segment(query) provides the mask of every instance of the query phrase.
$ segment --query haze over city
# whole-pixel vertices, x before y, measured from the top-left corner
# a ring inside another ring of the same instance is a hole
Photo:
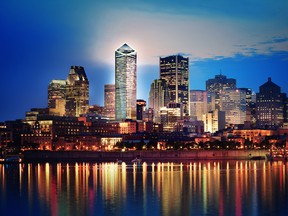
[[[288,91],[286,74],[288,69],[288,2],[284,0],[274,2],[257,0],[252,2],[248,1],[232,2],[227,0],[198,2],[194,1],[141,1],[109,1],[101,2],[53,1],[45,2],[12,0],[0,2],[0,20],[1,25],[0,44],[0,57],[2,78],[0,82],[1,105],[0,110],[0,121],[23,118],[28,110],[33,107],[47,107],[47,89],[49,82],[53,79],[66,79],[71,65],[79,65],[84,66],[90,83],[90,104],[96,104],[103,105],[104,84],[114,83],[115,65],[115,50],[120,47],[123,43],[127,43],[137,51],[137,98],[147,100],[149,87],[153,79],[159,78],[159,56],[163,56],[180,53],[188,57],[190,61],[190,89],[205,89],[205,81],[220,73],[237,80],[237,87],[247,87],[258,93],[258,88],[271,76],[273,81],[281,87],[284,92]]]

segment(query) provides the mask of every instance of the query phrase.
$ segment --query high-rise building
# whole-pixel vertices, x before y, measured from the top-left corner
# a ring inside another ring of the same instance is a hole
[[[178,103],[182,103],[184,112],[185,115],[189,115],[189,99],[190,101],[189,94],[190,94],[189,89],[189,58],[186,58],[180,55],[175,55],[171,56],[165,57],[160,57],[160,78],[166,80],[168,85],[169,95],[171,103],[172,102]]]
[[[154,113],[153,120],[154,122],[159,123],[160,121],[160,109],[168,104],[170,100],[169,98],[168,87],[166,80],[162,79],[155,79],[151,85],[150,88],[148,101],[149,105],[149,108],[152,108]]]
[[[202,90],[190,90],[190,115],[193,120],[198,120],[198,121],[202,120],[202,118],[203,114],[207,113],[207,92]]]
[[[113,84],[106,84],[104,87],[104,106],[105,114],[108,118],[112,120],[115,119],[115,85]]]
[[[48,106],[50,114],[54,115],[63,116],[65,115],[66,94],[66,81],[64,80],[52,80],[49,85],[48,88]]]
[[[221,108],[221,111],[225,111],[226,125],[243,124],[246,120],[246,91],[242,89],[226,89],[222,91],[221,91],[219,95],[220,95],[220,102],[219,104]]]
[[[66,112],[66,116],[74,116],[78,117],[82,114],[86,114],[89,108],[89,82],[85,72],[84,67],[80,66],[71,66],[71,68],[68,76],[66,82],[66,104],[65,108]]]
[[[286,114],[285,103],[286,99],[286,95],[285,93],[281,93],[281,89],[279,86],[272,82],[271,78],[269,77],[267,82],[260,86],[259,89],[259,93],[256,94],[256,108],[257,122],[257,126],[261,128],[275,128],[282,126],[284,121],[284,118]]]
[[[225,113],[224,111],[214,110],[215,111],[211,111],[203,115],[203,119],[202,117],[204,124],[204,131],[207,132],[214,133],[220,130],[225,129]]]
[[[250,88],[240,88],[238,89],[246,92],[246,122],[250,124],[250,125],[254,125],[256,123],[255,110],[256,97],[254,101],[254,95],[257,96],[252,91]]]
[[[219,109],[217,110],[221,110],[220,103],[220,92],[226,89],[236,89],[236,80],[231,78],[227,78],[227,77],[221,74],[220,75],[216,75],[214,79],[208,79],[206,82],[206,90],[208,94],[208,103],[212,110]]]
[[[175,130],[175,126],[176,126],[179,120],[183,120],[183,104],[181,103],[169,102],[166,107],[162,107],[160,110],[160,123],[163,124],[163,130],[165,131],[169,131],[171,132]]]
[[[125,44],[115,51],[115,106],[116,120],[120,121],[123,119],[132,119],[136,120],[136,77],[137,55],[136,51],[126,44]]]
[[[138,99],[137,102],[137,120],[143,120],[143,115],[146,109],[146,101],[141,99]]]

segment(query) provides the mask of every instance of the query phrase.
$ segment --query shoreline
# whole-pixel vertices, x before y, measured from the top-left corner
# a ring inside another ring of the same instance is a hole
[[[57,151],[35,150],[27,150],[29,151],[24,151],[22,156],[23,162],[118,162],[116,161],[130,162],[136,158],[140,158],[144,162],[167,162],[180,161],[187,162],[191,161],[208,160],[265,160],[269,150],[170,150],[132,151],[121,152],[117,151],[106,152],[84,151]]]

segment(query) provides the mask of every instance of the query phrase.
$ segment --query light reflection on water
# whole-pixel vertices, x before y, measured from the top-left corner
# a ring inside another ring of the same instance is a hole
[[[288,165],[282,162],[248,161],[223,161],[211,162],[206,161],[202,162],[180,163],[144,163],[140,164],[96,163],[12,164],[8,165],[0,164],[0,215],[12,215],[19,213],[26,215],[288,215],[288,192],[287,177]]]

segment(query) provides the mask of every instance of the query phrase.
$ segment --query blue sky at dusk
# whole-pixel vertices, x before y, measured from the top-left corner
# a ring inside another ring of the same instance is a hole
[[[98,104],[103,105],[104,84],[114,83],[114,51],[126,42],[137,51],[138,58],[137,79],[137,98],[147,99],[151,82],[159,76],[159,56],[182,53],[190,58],[190,89],[205,89],[205,81],[221,72],[228,77],[237,79],[237,87],[248,87],[257,92],[260,85],[267,81],[268,77],[282,88],[283,92],[288,92],[288,1],[284,0],[273,1],[267,0],[242,1],[220,0],[216,1],[210,0],[201,1],[187,0],[170,1],[166,0],[120,0],[92,1],[56,0],[44,1],[30,0],[26,1],[16,0],[1,0],[0,5],[0,57],[1,67],[0,92],[1,96],[0,121],[24,118],[26,111],[33,107],[47,107],[47,89],[49,82],[53,79],[66,79],[71,65],[79,65],[84,66],[90,83],[90,104]]]

